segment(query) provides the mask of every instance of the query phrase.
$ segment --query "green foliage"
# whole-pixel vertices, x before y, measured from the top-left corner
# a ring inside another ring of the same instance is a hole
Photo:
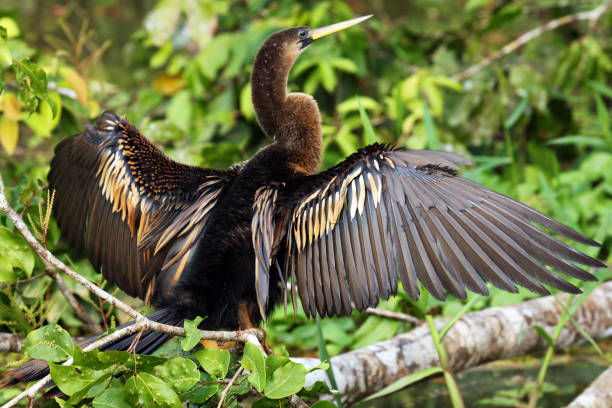
[[[612,256],[612,134],[610,119],[612,65],[609,39],[612,22],[606,14],[592,30],[587,23],[572,23],[544,34],[468,78],[457,81],[458,74],[516,38],[527,29],[541,25],[553,18],[583,10],[591,5],[486,1],[446,2],[437,5],[421,0],[406,5],[386,3],[369,22],[315,43],[301,55],[289,79],[289,90],[314,94],[322,111],[324,155],[323,168],[331,166],[364,145],[376,141],[417,149],[428,148],[454,151],[468,156],[476,164],[462,175],[517,199],[565,223],[604,244],[602,248],[578,248],[609,263]],[[238,2],[164,0],[122,5],[119,14],[110,2],[96,1],[78,8],[48,0],[43,3],[54,13],[34,14],[14,0],[0,6],[0,144],[3,150],[0,163],[11,203],[37,231],[44,231],[37,209],[45,207],[46,176],[53,146],[107,108],[125,116],[173,158],[202,166],[223,167],[245,159],[269,142],[258,127],[251,102],[249,80],[254,53],[266,36],[277,29],[304,24],[316,27],[356,16],[352,8],[369,11],[370,3],[329,0],[301,4],[286,0]],[[268,342],[276,347],[276,355],[264,358],[257,349],[247,344],[242,359],[224,350],[202,350],[197,320],[185,322],[186,339],[169,341],[154,357],[137,357],[121,352],[79,352],[59,330],[59,323],[73,336],[89,335],[41,264],[5,217],[0,215],[0,281],[5,283],[0,294],[0,322],[5,330],[28,336],[28,354],[59,362],[73,356],[85,379],[72,383],[76,370],[53,365],[54,375],[69,393],[70,404],[91,404],[95,407],[145,405],[157,400],[173,405],[187,401],[193,406],[216,406],[227,381],[241,365],[251,373],[239,375],[225,400],[259,391],[262,406],[287,405],[283,395],[295,390],[308,399],[308,390],[302,390],[304,369],[290,362],[281,343],[295,356],[326,350],[332,355],[374,343],[410,329],[409,324],[356,312],[349,317],[320,320],[320,337],[315,322],[306,318],[299,304],[294,316],[278,309],[269,317]],[[400,287],[398,296],[382,303],[378,307],[424,318],[428,313],[453,318],[469,307],[477,310],[519,302],[536,296],[522,288],[516,295],[490,287],[489,298],[470,296],[468,301],[450,297],[440,303],[421,288],[421,298],[414,302]],[[112,292],[116,289],[94,272],[88,261],[61,241],[56,223],[52,218],[43,238],[49,250],[80,273]],[[96,322],[111,328],[125,320],[69,278],[65,283]],[[522,399],[533,387],[519,395],[495,394],[493,399]],[[145,307],[117,291],[116,295],[137,307]],[[541,380],[540,393],[555,392]],[[83,15],[90,16],[91,28],[82,23]],[[421,377],[406,378],[396,389]],[[598,276],[608,280],[611,273],[603,271]],[[152,389],[146,393],[136,390],[146,385]],[[32,331],[50,322],[45,330]]]

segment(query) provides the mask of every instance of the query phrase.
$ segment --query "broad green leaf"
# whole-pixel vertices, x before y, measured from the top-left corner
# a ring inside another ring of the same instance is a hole
[[[214,377],[205,372],[200,372],[200,379],[201,385],[199,385],[190,397],[189,400],[192,403],[198,404],[202,404],[208,400],[211,397],[216,394],[219,388],[219,383],[216,382]]]
[[[49,92],[44,100],[40,104],[39,112],[27,113],[22,113],[22,120],[38,135],[46,137],[50,136],[51,132],[58,124],[61,117],[61,114],[54,115],[54,111],[53,106],[55,106],[57,111],[59,112],[61,108],[61,98],[59,94],[55,92]]]
[[[196,365],[192,360],[185,358],[175,358],[161,365],[155,367],[155,375],[172,387],[179,396],[192,388],[200,379],[199,371]]]
[[[126,400],[134,406],[146,408],[156,408],[162,406],[176,408],[182,408],[181,402],[178,396],[172,388],[162,380],[146,372],[142,372],[134,375],[127,380],[125,386]]]
[[[275,370],[285,365],[290,361],[289,357],[278,355],[271,355],[266,357],[265,361],[266,367],[266,377],[268,382],[270,381]]]
[[[0,226],[0,253],[4,254],[5,259],[9,261],[9,266],[21,268],[25,272],[28,277],[31,277],[35,264],[35,257],[33,251],[25,239],[19,234],[10,230],[4,226]]]
[[[252,343],[246,343],[241,362],[243,368],[251,372],[248,377],[248,381],[256,388],[258,392],[262,392],[266,383],[266,365],[264,356],[260,349]]]
[[[337,77],[331,65],[324,60],[323,60],[318,64],[318,69],[320,76],[321,81],[325,90],[329,93],[333,92],[336,86],[337,82]]]
[[[240,110],[243,115],[248,119],[253,119],[255,116],[254,106],[253,105],[251,95],[251,86],[249,82],[242,88],[240,95]]]
[[[99,370],[119,364],[129,369],[148,370],[167,361],[167,358],[156,356],[135,354],[124,351],[111,350],[102,352],[103,351],[92,350],[84,353],[78,346],[75,345],[73,355],[75,365]]]
[[[106,377],[109,377],[112,373],[99,370],[93,370],[85,368],[79,368],[78,371],[76,366],[67,366],[51,363],[49,365],[51,377],[62,392],[67,395],[72,396],[80,392],[81,395],[80,400],[86,395],[88,389],[95,384]],[[71,403],[78,403],[74,399]]]
[[[364,399],[363,402],[368,401],[388,395],[396,392],[412,384],[430,376],[440,373],[443,371],[441,367],[429,367],[431,368],[424,369],[406,376]]]
[[[172,339],[165,343],[158,349],[152,355],[166,358],[171,358],[175,356],[179,355],[183,353],[181,342],[183,338],[177,336],[172,338]]]
[[[350,73],[356,73],[358,68],[354,61],[350,59],[346,58],[335,58],[330,61],[330,62],[333,67],[339,70],[344,71]]]
[[[184,351],[189,351],[195,347],[199,342],[201,338],[201,332],[198,326],[203,321],[203,317],[198,316],[193,320],[184,320],[185,339],[181,340],[181,345]]]
[[[271,381],[267,383],[264,389],[264,395],[271,399],[279,399],[287,397],[300,391],[304,387],[306,370],[302,364],[298,364],[290,361],[274,371]]]
[[[198,351],[191,356],[197,359],[204,370],[211,375],[221,379],[225,377],[229,368],[230,356],[229,350],[221,349],[204,349]]]
[[[12,119],[7,115],[2,115],[0,118],[0,143],[6,152],[10,155],[12,155],[17,145],[19,131],[18,122]]]
[[[30,357],[54,362],[63,361],[69,358],[72,354],[74,346],[70,334],[60,326],[54,323],[49,324],[31,332],[27,336],[23,344],[24,353]]]
[[[101,394],[94,399],[92,403],[94,408],[131,408],[132,406],[126,402],[125,397],[125,393],[123,388],[109,388]]]
[[[183,131],[187,131],[189,128],[192,116],[192,102],[190,93],[186,90],[182,90],[175,94],[170,101],[167,111],[167,117],[168,121]]]

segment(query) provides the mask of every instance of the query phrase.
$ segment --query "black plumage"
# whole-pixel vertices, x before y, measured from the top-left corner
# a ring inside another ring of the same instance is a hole
[[[587,245],[599,244],[556,221],[516,201],[457,176],[458,166],[471,163],[460,155],[439,151],[406,151],[378,143],[361,149],[330,170],[315,175],[321,156],[321,119],[315,100],[306,94],[286,92],[287,76],[299,54],[316,39],[359,22],[362,18],[319,29],[296,27],[273,34],[263,44],[256,57],[251,81],[254,107],[262,130],[275,141],[247,161],[226,170],[206,169],[175,163],[147,140],[127,120],[107,112],[100,117],[97,125],[58,144],[49,175],[50,188],[56,190],[55,216],[65,238],[73,247],[85,250],[94,268],[129,294],[143,298],[159,308],[151,318],[180,326],[184,318],[206,317],[200,327],[208,329],[239,329],[259,323],[281,299],[296,301],[296,290],[307,315],[335,316],[350,314],[353,303],[361,311],[396,293],[399,280],[410,297],[419,298],[418,280],[439,300],[448,292],[465,298],[467,289],[487,295],[486,281],[507,291],[516,291],[516,283],[542,294],[549,293],[542,283],[576,294],[580,290],[551,272],[545,265],[586,281],[596,278],[571,262],[600,268],[603,263],[578,251],[533,225],[538,224],[551,231]],[[149,332],[139,339],[136,351],[152,353],[167,337]],[[106,349],[127,349],[135,338],[128,336]],[[15,380],[33,379],[32,369],[12,372]],[[290,280],[291,295],[283,294]]]

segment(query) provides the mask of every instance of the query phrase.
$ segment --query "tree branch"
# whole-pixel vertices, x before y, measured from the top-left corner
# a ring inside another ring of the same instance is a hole
[[[488,309],[466,315],[459,320],[446,335],[443,342],[448,354],[452,368],[456,372],[488,362],[522,355],[545,349],[549,344],[531,328],[540,325],[547,333],[552,334],[563,310],[552,295],[514,305]],[[440,362],[428,328],[421,326],[409,332],[370,346],[333,357],[331,361],[339,391],[345,403],[352,404],[406,376],[424,369],[439,366]],[[575,321],[591,336],[597,338],[612,336],[612,282],[607,282],[595,289],[574,314]],[[560,333],[556,346],[560,348],[585,341],[577,328],[570,323]],[[317,370],[307,375],[306,387],[311,386],[317,381],[328,382],[325,371]],[[293,361],[304,364],[308,368],[320,363],[318,358],[294,358]],[[440,330],[449,319],[436,319],[435,324]],[[557,295],[562,304],[568,295]],[[519,333],[523,333],[521,342],[518,341]]]
[[[468,68],[462,72],[453,76],[452,79],[458,81],[462,81],[469,77],[474,75],[501,58],[511,53],[525,44],[547,32],[576,21],[589,21],[592,23],[596,22],[600,17],[612,7],[612,1],[609,0],[604,2],[600,6],[588,11],[583,11],[561,17],[550,21],[523,34],[480,62]]]
[[[612,406],[612,366],[607,369],[576,398],[566,407],[568,408],[604,408]]]

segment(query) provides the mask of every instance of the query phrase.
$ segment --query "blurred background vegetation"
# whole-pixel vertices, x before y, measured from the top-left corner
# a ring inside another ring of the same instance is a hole
[[[124,115],[175,160],[211,167],[224,167],[246,159],[268,142],[256,123],[250,97],[249,76],[254,55],[265,37],[276,30],[295,25],[321,26],[372,12],[374,19],[314,44],[299,59],[289,79],[289,90],[313,93],[322,111],[325,154],[322,167],[329,167],[374,138],[362,129],[366,112],[378,141],[419,149],[444,149],[466,155],[477,165],[462,174],[539,209],[603,244],[603,248],[579,248],[609,263],[612,258],[612,132],[609,120],[612,101],[612,12],[587,21],[574,21],[537,37],[474,73],[465,70],[501,49],[523,33],[556,18],[597,8],[602,1],[468,0],[403,1],[379,0],[323,1],[253,0],[141,0],[121,3],[110,1],[3,0],[0,10],[0,165],[11,203],[39,233],[50,250],[87,277],[113,291],[80,255],[72,251],[61,240],[54,220],[45,226],[46,178],[53,146],[107,109]],[[0,216],[0,330],[24,334],[47,322],[59,322],[74,336],[86,334],[79,320],[42,266],[4,216]],[[383,340],[411,327],[407,324],[354,312],[353,316],[320,322],[331,355]],[[317,353],[317,327],[300,312],[296,317],[278,310],[267,327],[271,344],[284,344],[293,356]],[[452,316],[466,303],[451,297],[443,304],[425,295],[416,303],[400,292],[400,296],[382,304],[382,308],[411,313],[422,319],[424,312]],[[103,327],[126,320],[73,282],[66,281],[86,310]],[[516,303],[534,296],[529,291],[511,294],[492,289],[490,298],[479,298],[472,309]],[[574,393],[549,387],[554,407]],[[585,374],[585,385],[597,375],[598,370]],[[601,280],[610,278],[610,271],[600,271]],[[478,398],[493,398],[493,391]]]

